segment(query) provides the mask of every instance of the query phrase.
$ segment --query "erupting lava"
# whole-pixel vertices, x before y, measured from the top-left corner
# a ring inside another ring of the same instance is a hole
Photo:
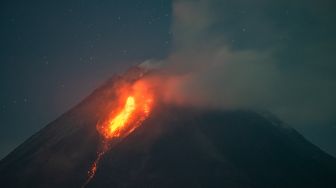
[[[106,139],[109,139],[115,137],[120,137],[122,133],[123,130],[127,128],[126,125],[132,114],[136,108],[135,104],[135,100],[133,96],[129,96],[126,101],[126,103],[121,112],[112,119],[109,120],[103,123],[106,125],[101,126],[101,132]]]
[[[135,101],[133,96],[129,96],[126,101],[126,103],[122,111],[110,122],[109,123],[107,136],[118,137],[120,136],[120,130],[123,128],[130,117],[130,115],[134,112],[135,108]]]
[[[141,124],[148,116],[151,110],[153,100],[153,96],[149,91],[148,86],[143,82],[139,82],[132,86],[132,88],[130,89],[126,87],[119,98],[119,106],[116,111],[112,110],[108,116],[102,121],[97,124],[97,130],[106,140],[110,140],[116,138],[123,138],[130,134],[134,130],[141,125]],[[131,92],[128,91],[131,90]]]
[[[102,147],[97,153],[97,158],[93,163],[88,173],[88,177],[86,181],[83,186],[84,187],[88,184],[95,175],[98,167],[99,162],[104,154],[108,151],[111,146],[111,141],[117,141],[127,136],[142,124],[142,123],[149,115],[151,111],[152,107],[153,100],[153,96],[149,89],[149,86],[144,82],[136,82],[135,84],[130,86],[129,85],[120,88],[119,95],[117,101],[118,105],[115,109],[111,109],[107,116],[97,123],[97,131],[101,134],[103,138]]]

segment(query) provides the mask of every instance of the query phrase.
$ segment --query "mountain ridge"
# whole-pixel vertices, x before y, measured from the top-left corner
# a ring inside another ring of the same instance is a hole
[[[336,159],[321,150],[309,142],[295,130],[283,124],[280,120],[269,118],[249,110],[225,110],[180,106],[162,103],[157,103],[148,119],[130,135],[114,144],[102,158],[95,177],[88,183],[87,187],[216,187],[317,187],[334,187],[336,183]],[[96,129],[96,123],[110,105],[106,102],[115,100],[117,86],[123,82],[132,82],[144,76],[142,69],[133,69],[125,75],[115,76],[97,89],[79,104],[49,124],[22,144],[7,156],[0,161],[0,184],[6,187],[81,187],[87,178],[87,173],[101,146],[101,137]]]

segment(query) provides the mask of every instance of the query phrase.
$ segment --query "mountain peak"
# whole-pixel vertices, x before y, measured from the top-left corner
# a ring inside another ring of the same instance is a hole
[[[94,177],[85,186],[90,187],[238,187],[335,187],[336,160],[307,141],[294,129],[278,126],[279,122],[254,112],[248,111],[230,111],[196,108],[166,104],[154,105],[151,115],[142,124],[124,138],[113,144],[101,159]],[[25,142],[0,162],[0,184],[6,187],[81,187],[87,178],[87,173],[96,159],[97,153],[102,146],[102,137],[96,127],[101,117],[106,115],[106,110],[118,100],[116,91],[122,83],[133,83],[149,72],[138,67],[133,67],[124,74],[114,77],[78,105],[48,125]]]

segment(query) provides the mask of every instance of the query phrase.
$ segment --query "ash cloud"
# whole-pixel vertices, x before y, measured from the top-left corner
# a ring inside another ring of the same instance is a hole
[[[167,98],[178,98],[177,101],[187,101],[194,104],[196,100],[200,104],[228,108],[248,108],[256,110],[266,110],[275,114],[283,120],[291,124],[329,124],[335,122],[336,108],[336,73],[335,57],[336,41],[334,35],[336,28],[334,21],[336,17],[332,12],[333,2],[329,1],[318,2],[294,1],[287,0],[279,2],[261,0],[252,2],[243,0],[232,1],[228,0],[176,0],[173,4],[173,21],[171,30],[173,35],[173,49],[171,55],[166,59],[157,62],[171,72],[177,79],[167,82],[166,86],[178,92],[175,96],[171,95]],[[147,61],[146,66],[154,63]],[[306,6],[301,6],[303,2]]]

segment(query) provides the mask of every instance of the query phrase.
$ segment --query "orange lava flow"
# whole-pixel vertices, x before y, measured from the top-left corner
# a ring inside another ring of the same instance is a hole
[[[91,166],[90,170],[88,172],[88,176],[85,182],[82,187],[83,188],[90,182],[95,175],[98,167],[98,165],[102,157],[108,149],[108,145],[106,144],[104,144],[104,146],[100,152],[98,152],[97,157]]]
[[[117,107],[114,106],[114,109],[110,109],[110,111],[107,116],[97,123],[97,130],[103,138],[103,146],[97,154],[97,158],[96,159],[91,166],[90,170],[88,172],[88,177],[86,181],[83,186],[84,187],[88,184],[95,175],[98,167],[99,162],[104,154],[108,151],[111,146],[110,144],[112,140],[118,140],[126,137],[142,124],[145,119],[147,119],[152,109],[153,103],[153,96],[148,87],[144,82],[140,82],[135,84],[130,87],[122,88],[120,94],[115,102],[118,103]]]
[[[132,90],[134,92],[127,92],[120,97],[121,102],[120,103],[121,108],[119,106],[116,114],[115,111],[111,110],[111,113],[102,121],[97,124],[97,129],[100,134],[105,138],[103,139],[110,140],[116,138],[124,138],[132,132],[138,127],[139,127],[144,120],[148,117],[151,111],[152,107],[153,98],[151,94],[149,93],[147,88],[145,84],[136,84]]]
[[[105,130],[108,132],[105,132],[105,137],[119,137],[125,125],[130,118],[135,109],[135,100],[133,96],[129,96],[126,101],[126,103],[124,107],[120,113],[115,117],[108,122],[108,130]]]

